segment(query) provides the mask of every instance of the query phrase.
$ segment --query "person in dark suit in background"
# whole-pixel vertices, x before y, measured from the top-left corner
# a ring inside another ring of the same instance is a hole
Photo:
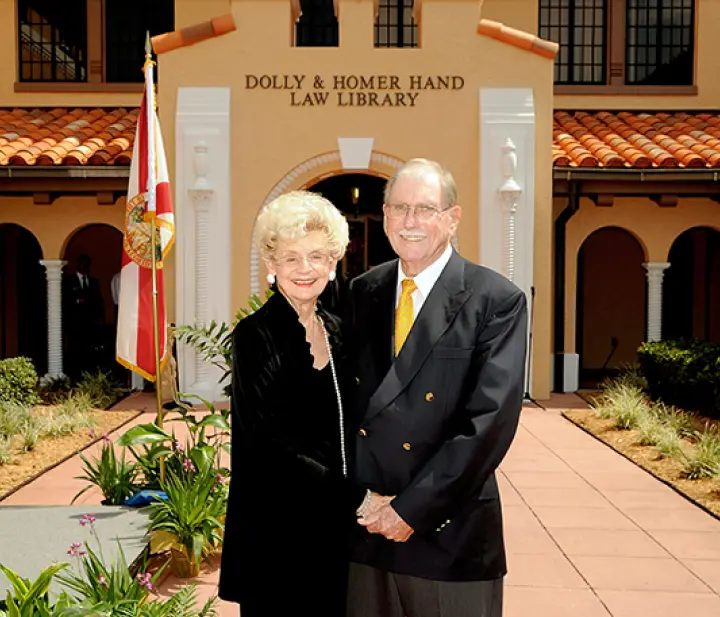
[[[501,617],[506,564],[500,499],[495,474],[515,435],[522,405],[527,326],[526,298],[522,290],[500,274],[460,257],[450,244],[462,217],[453,176],[436,162],[414,158],[387,182],[384,202],[384,229],[399,259],[383,264],[351,281],[349,292],[349,334],[353,336],[359,425],[356,440],[355,482],[371,491],[359,512],[360,531],[351,563],[348,605],[348,617]],[[372,506],[377,494],[396,497],[381,507]]]
[[[103,322],[103,297],[98,280],[90,275],[91,259],[87,254],[82,254],[77,257],[75,272],[65,276],[63,294],[64,301],[63,314],[63,321],[65,325],[68,355],[67,369],[69,374],[76,376],[83,370],[91,370],[96,368],[98,358],[95,349],[99,342],[99,332]]]

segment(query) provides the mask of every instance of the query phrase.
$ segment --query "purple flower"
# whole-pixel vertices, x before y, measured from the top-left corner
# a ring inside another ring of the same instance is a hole
[[[173,447],[176,452],[182,452],[184,449],[182,445],[179,441],[175,439],[173,442]]]
[[[67,552],[68,555],[72,557],[80,557],[86,554],[86,551],[78,550],[83,546],[79,543],[72,543],[69,550]]]
[[[149,592],[153,588],[151,580],[151,575],[148,573],[138,573],[137,578],[138,582],[141,587],[145,587]]]
[[[183,463],[183,467],[186,472],[190,472],[191,471],[195,473],[196,469],[191,459],[184,459]]]
[[[217,473],[216,475],[216,479],[219,485],[224,483],[226,479],[221,473]]]
[[[80,525],[84,527],[89,524],[89,525],[93,526],[96,521],[96,517],[94,515],[90,514],[85,514],[80,520]]]
[[[103,440],[104,444],[109,445],[111,444],[111,441],[107,434],[108,433],[103,433],[102,436],[102,442]]]
[[[96,436],[96,432],[94,427],[91,427],[89,430],[89,434],[90,438],[94,439]]]
[[[97,582],[101,585],[107,587],[109,587],[109,583],[105,575],[101,574],[98,577]]]

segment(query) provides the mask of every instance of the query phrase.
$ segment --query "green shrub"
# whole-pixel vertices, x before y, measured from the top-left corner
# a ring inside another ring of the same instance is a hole
[[[720,345],[702,341],[666,341],[645,342],[638,350],[639,362],[643,373],[647,380],[649,392],[652,398],[671,405],[676,405],[684,409],[698,411],[709,416],[720,417]]]
[[[37,393],[38,379],[37,373],[30,359],[22,357],[0,360],[0,402],[11,402],[31,406],[37,404],[40,400]]]

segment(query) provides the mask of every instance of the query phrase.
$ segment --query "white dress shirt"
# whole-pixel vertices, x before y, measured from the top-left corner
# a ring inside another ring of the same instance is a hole
[[[402,269],[402,263],[398,260],[398,275],[395,307],[397,308],[402,291],[402,282],[404,279],[413,278],[417,287],[416,291],[412,293],[413,307],[413,322],[417,317],[424,302],[429,295],[451,257],[453,251],[452,247],[449,243],[448,246],[439,258],[424,270],[414,277],[410,277],[406,276]]]

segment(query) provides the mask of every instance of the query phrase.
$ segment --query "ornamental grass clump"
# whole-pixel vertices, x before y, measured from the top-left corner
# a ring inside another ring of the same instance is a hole
[[[720,475],[720,433],[717,426],[710,428],[706,427],[706,430],[702,432],[698,431],[695,434],[695,443],[688,453],[683,454],[684,464],[683,474],[689,479],[701,479],[714,477]]]
[[[626,430],[638,427],[641,421],[651,414],[650,407],[643,392],[635,386],[626,385],[621,383],[607,386],[598,402],[597,414],[602,418],[612,419],[616,428]]]
[[[0,436],[11,438],[19,434],[21,429],[31,416],[31,411],[30,407],[24,404],[15,402],[0,402]]]
[[[0,465],[9,464],[12,460],[11,442],[11,438],[0,434]]]

